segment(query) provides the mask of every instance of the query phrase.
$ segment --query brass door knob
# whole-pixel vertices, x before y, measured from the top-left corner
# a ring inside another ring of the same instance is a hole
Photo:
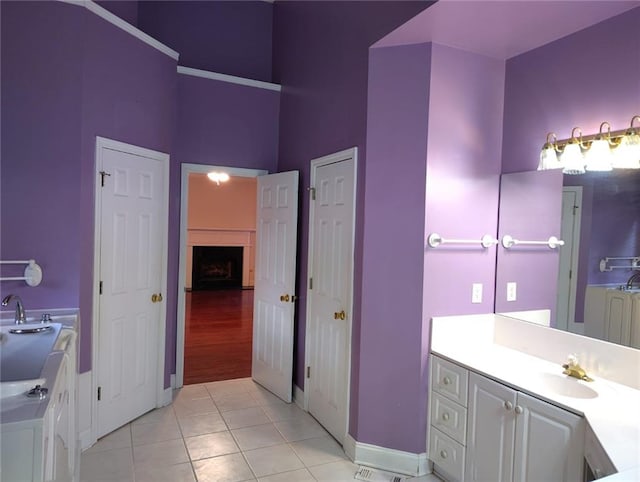
[[[344,310],[340,311],[342,312],[335,312],[334,315],[334,319],[346,320],[346,314]]]
[[[158,302],[158,295],[154,293],[151,297],[151,301],[154,303]]]
[[[288,302],[290,301],[290,297],[287,293],[286,295],[281,295],[280,297],[280,301],[283,302]]]

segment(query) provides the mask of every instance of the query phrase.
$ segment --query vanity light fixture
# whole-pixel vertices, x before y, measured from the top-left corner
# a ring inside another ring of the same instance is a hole
[[[562,169],[564,174],[582,174],[587,171],[608,171],[615,168],[640,169],[640,115],[634,115],[628,129],[611,131],[611,125],[607,122],[601,123],[599,133],[585,136],[579,127],[573,127],[570,139],[557,140],[555,133],[551,132],[547,134],[546,141],[541,151],[538,170],[557,169]]]
[[[230,177],[227,173],[223,172],[212,171],[207,174],[207,176],[211,181],[216,182],[217,185],[220,185],[221,182],[225,182],[229,181]]]

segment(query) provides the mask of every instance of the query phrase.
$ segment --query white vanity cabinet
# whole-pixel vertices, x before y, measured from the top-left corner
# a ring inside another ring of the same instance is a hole
[[[449,481],[558,481],[582,481],[584,437],[584,420],[579,416],[437,357],[432,355],[432,374],[430,400],[430,418],[429,457],[434,463],[436,472]],[[446,389],[453,386],[454,379],[464,380],[458,385],[466,387],[464,396],[460,396],[461,404],[453,400]]]

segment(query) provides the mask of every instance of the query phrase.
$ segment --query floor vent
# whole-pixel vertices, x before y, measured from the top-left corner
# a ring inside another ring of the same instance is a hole
[[[353,479],[360,480],[370,482],[404,482],[405,478],[397,475],[385,472],[380,471],[366,467],[360,467],[356,473]]]

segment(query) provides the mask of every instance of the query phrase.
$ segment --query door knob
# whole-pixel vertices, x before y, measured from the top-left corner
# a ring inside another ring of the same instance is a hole
[[[340,311],[342,312],[334,312],[334,319],[346,320],[346,314],[344,310]]]
[[[158,295],[154,293],[151,297],[151,301],[154,303],[158,302]]]
[[[283,302],[288,302],[290,301],[290,297],[289,294],[285,294],[287,295],[281,295],[280,297],[280,301]]]

